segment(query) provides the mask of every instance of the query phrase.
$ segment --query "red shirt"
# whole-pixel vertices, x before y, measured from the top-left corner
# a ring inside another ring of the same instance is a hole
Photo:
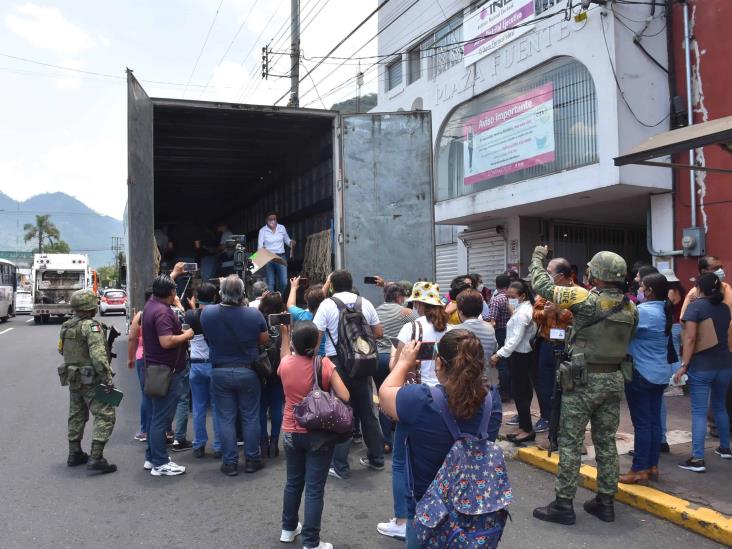
[[[284,432],[305,433],[309,432],[297,423],[293,415],[293,406],[298,404],[311,392],[314,383],[313,358],[297,355],[289,355],[282,358],[277,372],[281,378],[285,395],[285,405],[283,423]],[[331,379],[334,368],[333,363],[327,358],[323,358],[322,367],[322,389],[327,392],[331,387]]]

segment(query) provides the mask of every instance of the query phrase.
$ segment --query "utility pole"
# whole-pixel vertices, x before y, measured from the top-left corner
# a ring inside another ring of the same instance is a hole
[[[119,259],[120,253],[122,250],[122,237],[114,236],[112,238],[112,250],[114,254],[115,270],[115,275],[117,278],[116,282],[120,283],[120,269],[121,267]]]
[[[300,43],[300,0],[291,0],[291,70],[290,74],[291,84],[291,91],[288,106],[293,107],[299,107],[299,65]]]

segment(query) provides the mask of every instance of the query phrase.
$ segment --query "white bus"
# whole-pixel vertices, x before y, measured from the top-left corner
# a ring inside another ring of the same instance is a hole
[[[21,314],[31,314],[33,305],[33,294],[32,269],[20,268],[17,269],[17,284],[14,311],[16,315]]]
[[[5,259],[0,259],[0,322],[6,322],[10,316],[14,316],[15,312],[14,308],[17,283],[16,275],[17,269],[15,264]]]

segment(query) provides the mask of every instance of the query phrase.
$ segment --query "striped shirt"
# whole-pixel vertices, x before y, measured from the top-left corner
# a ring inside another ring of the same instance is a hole
[[[377,341],[378,353],[391,353],[391,338],[397,338],[403,325],[411,322],[417,319],[418,315],[415,311],[407,309],[396,303],[384,303],[376,308],[376,312],[384,331],[384,336]],[[409,315],[404,313],[409,310]]]
[[[505,290],[497,290],[492,297],[489,306],[490,311],[487,320],[495,323],[495,329],[501,329],[505,328],[511,316],[508,306],[508,299]]]

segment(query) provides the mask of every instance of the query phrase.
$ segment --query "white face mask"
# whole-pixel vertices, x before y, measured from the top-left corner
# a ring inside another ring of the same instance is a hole
[[[713,274],[714,274],[719,278],[721,282],[724,282],[725,278],[725,272],[723,268],[720,268],[713,272]]]
[[[482,283],[478,285],[477,291],[482,292],[482,291],[484,288],[484,283],[483,285]]]
[[[516,309],[520,304],[519,300],[516,298],[511,298],[507,300],[509,304],[512,308]]]

